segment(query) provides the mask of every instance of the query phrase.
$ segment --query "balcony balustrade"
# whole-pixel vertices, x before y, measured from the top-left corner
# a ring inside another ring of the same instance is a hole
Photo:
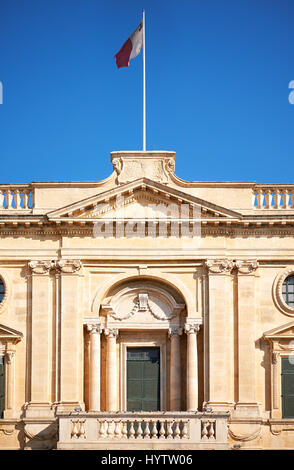
[[[59,439],[57,449],[104,449],[108,450],[123,449],[206,449],[214,449],[227,448],[227,427],[228,413],[216,412],[211,413],[191,412],[120,412],[114,413],[96,412],[83,412],[68,414],[59,414]]]

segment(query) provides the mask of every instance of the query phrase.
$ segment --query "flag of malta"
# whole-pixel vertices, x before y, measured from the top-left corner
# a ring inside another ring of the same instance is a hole
[[[142,21],[133,33],[127,40],[116,55],[115,54],[117,68],[129,66],[130,60],[136,57],[140,52],[143,45],[143,24]]]

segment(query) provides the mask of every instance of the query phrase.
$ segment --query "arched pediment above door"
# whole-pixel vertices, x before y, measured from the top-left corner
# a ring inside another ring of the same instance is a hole
[[[106,312],[107,318],[107,324],[119,323],[126,327],[135,327],[135,326],[148,328],[157,326],[165,328],[173,324],[180,325],[180,317],[185,307],[184,301],[179,303],[169,291],[151,282],[143,281],[129,283],[129,285],[124,285],[111,297],[109,302],[102,305],[102,309]]]

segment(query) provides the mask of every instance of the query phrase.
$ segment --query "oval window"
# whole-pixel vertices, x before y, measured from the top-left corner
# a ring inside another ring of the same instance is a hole
[[[5,288],[3,280],[0,277],[0,304],[3,301],[5,293]]]
[[[288,276],[283,283],[282,288],[282,294],[284,302],[291,308],[294,308],[294,275],[290,275],[292,276]]]

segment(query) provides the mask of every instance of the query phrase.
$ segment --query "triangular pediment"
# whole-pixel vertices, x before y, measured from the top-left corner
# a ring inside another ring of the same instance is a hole
[[[285,324],[283,325],[268,331],[263,334],[264,338],[269,340],[270,339],[289,338],[290,338],[294,339],[294,321],[292,321]]]
[[[193,214],[202,219],[216,219],[221,222],[223,220],[239,220],[242,216],[238,213],[190,195],[176,189],[168,187],[160,183],[152,181],[146,178],[142,178],[107,191],[53,211],[47,214],[49,220],[63,219],[63,221],[76,219],[89,221],[94,219],[121,218],[150,218],[173,217],[189,217]]]
[[[8,327],[2,324],[0,324],[0,343],[1,341],[10,342],[17,342],[21,340],[23,336],[23,334],[22,333],[18,331]]]

